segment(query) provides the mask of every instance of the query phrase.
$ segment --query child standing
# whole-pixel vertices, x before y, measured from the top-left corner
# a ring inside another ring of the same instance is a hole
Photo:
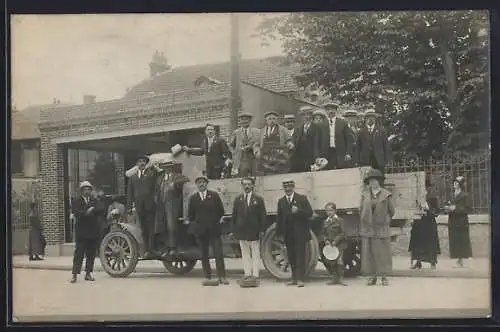
[[[343,281],[344,270],[343,253],[347,246],[345,235],[343,229],[343,220],[336,215],[336,204],[332,202],[326,204],[325,209],[327,216],[323,223],[322,231],[320,237],[320,246],[321,260],[332,278],[328,283],[330,285],[340,285],[347,286]],[[323,249],[327,245],[332,245],[337,247],[339,251],[339,257],[335,260],[328,260],[323,254]]]

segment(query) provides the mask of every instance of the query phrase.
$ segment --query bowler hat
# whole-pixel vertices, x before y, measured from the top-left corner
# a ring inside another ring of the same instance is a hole
[[[88,181],[83,181],[84,182],[81,182],[79,187],[81,188],[79,189],[87,188],[93,189],[91,188],[93,188],[92,184]]]
[[[265,113],[264,116],[266,118],[270,115],[274,115],[278,117],[280,115],[275,111],[269,111]]]
[[[364,179],[364,183],[367,184],[368,184],[369,180],[372,179],[376,179],[380,182],[384,180],[385,180],[385,178],[384,176],[379,170],[371,168],[366,174]]]
[[[247,112],[244,112],[240,114],[239,117],[240,118],[253,118],[253,115],[251,113]]]

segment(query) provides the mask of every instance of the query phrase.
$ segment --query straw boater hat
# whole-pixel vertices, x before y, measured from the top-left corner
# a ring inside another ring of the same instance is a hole
[[[202,180],[206,182],[207,183],[209,183],[209,179],[204,175],[201,175],[197,177],[196,178],[194,182],[197,183]]]
[[[287,114],[284,116],[284,120],[287,121],[295,121],[295,115],[291,114]]]
[[[171,149],[172,155],[175,156],[182,152],[182,150],[183,150],[181,145],[179,144],[174,145]]]
[[[354,110],[346,110],[343,114],[344,117],[354,117],[358,116],[358,112]]]
[[[339,105],[338,104],[331,101],[330,101],[323,104],[323,108],[326,109],[338,109],[339,107]]]
[[[323,110],[322,109],[318,109],[313,112],[313,116],[320,115],[326,118],[328,118],[328,114]]]
[[[160,163],[160,166],[166,166],[178,164],[178,161],[175,160],[173,154],[169,153],[168,152],[165,156],[165,160],[164,158]]]
[[[274,111],[269,111],[265,113],[264,116],[266,118],[270,115],[274,115],[278,117],[279,117],[279,116],[278,112]]]
[[[295,185],[295,184],[294,180],[290,179],[286,179],[282,181],[282,184],[283,186],[288,185]]]
[[[364,183],[367,185],[370,179],[376,179],[380,182],[384,181],[385,179],[384,175],[378,170],[371,168],[366,174],[364,179]]]
[[[92,184],[88,181],[83,181],[82,183],[81,181],[79,188],[80,186],[80,190],[84,188],[88,188],[93,189],[93,188]]]
[[[370,117],[378,117],[381,115],[379,114],[374,110],[376,109],[368,109],[364,112],[364,116],[365,118]]]
[[[244,112],[242,113],[237,117],[242,118],[246,118],[250,119],[254,117],[253,116],[251,113],[247,112]]]
[[[302,114],[306,114],[311,113],[312,115],[313,111],[314,111],[312,106],[306,105],[301,107],[300,106],[299,113]]]

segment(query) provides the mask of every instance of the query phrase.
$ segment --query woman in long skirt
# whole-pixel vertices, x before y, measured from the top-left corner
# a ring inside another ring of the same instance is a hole
[[[44,255],[45,247],[45,239],[43,235],[42,230],[40,219],[37,212],[37,208],[36,203],[32,202],[30,205],[30,216],[29,214],[30,228],[28,246],[29,261],[38,260],[42,260],[43,258],[39,257]]]
[[[382,285],[387,286],[389,283],[386,275],[392,270],[392,255],[390,235],[390,226],[391,220],[394,214],[394,207],[391,193],[387,190],[381,187],[385,178],[379,170],[371,169],[365,177],[364,181],[369,187],[364,191],[361,198],[360,215],[361,257],[361,267],[364,274],[369,276],[368,285],[375,285],[378,277],[381,277]]]
[[[413,269],[422,269],[422,262],[426,262],[431,264],[431,268],[436,269],[437,257],[440,253],[440,247],[436,219],[436,217],[439,213],[439,204],[437,198],[432,193],[432,188],[430,183],[426,181],[426,200],[420,204],[420,206],[423,212],[421,219],[415,221],[412,226],[409,248],[409,252],[411,252],[411,262],[416,261],[416,263],[410,267]]]
[[[471,205],[469,197],[467,193],[463,191],[465,183],[464,177],[459,176],[454,179],[453,186],[454,189],[453,198],[444,208],[449,215],[448,226],[450,257],[453,259],[457,259],[457,267],[464,267],[463,260],[472,257],[472,251],[470,237],[469,222],[468,215],[471,211]]]

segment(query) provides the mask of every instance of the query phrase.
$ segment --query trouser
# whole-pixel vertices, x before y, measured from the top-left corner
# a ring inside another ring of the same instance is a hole
[[[249,156],[246,156],[241,158],[238,173],[238,177],[254,176],[256,173],[256,162],[254,158]]]
[[[259,278],[260,260],[260,245],[259,241],[246,241],[240,240],[239,242],[241,250],[244,273],[244,275],[248,277],[251,276]]]
[[[166,229],[167,231],[165,235],[164,240],[166,240],[166,248],[176,248],[177,244],[177,238],[176,234],[177,228],[177,220],[173,216],[168,210],[173,208],[168,204],[162,201],[162,207],[155,212],[157,213],[156,217],[158,221],[156,221],[161,223],[166,222]]]
[[[85,268],[85,272],[89,273],[93,272],[94,264],[97,248],[99,243],[99,239],[97,238],[95,239],[81,239],[76,241],[76,245],[74,253],[73,260],[72,275],[80,274],[83,262],[84,256],[86,260]]]
[[[214,236],[210,234],[205,233],[198,236],[198,240],[201,251],[201,257],[202,267],[205,278],[211,279],[212,275],[212,272],[209,259],[209,250],[211,246],[215,258],[216,262],[216,266],[217,274],[218,278],[225,278],[225,267],[222,249],[222,242],[220,236]]]
[[[207,178],[212,180],[219,179],[221,178],[222,172],[222,168],[216,168],[212,166],[207,163],[206,170],[206,174]]]
[[[140,225],[142,236],[144,242],[144,246],[145,252],[150,252],[153,250],[154,238],[154,224],[155,210],[153,209],[149,210],[144,208],[140,203],[136,203],[136,211],[138,220]]]
[[[305,277],[306,261],[306,241],[302,240],[298,240],[293,237],[295,236],[286,236],[285,241],[286,248],[287,250],[287,254],[290,265],[292,272],[292,280],[297,281],[304,281]]]
[[[344,268],[343,255],[344,251],[343,250],[339,250],[339,257],[337,260],[333,261],[329,260],[324,256],[322,250],[325,245],[324,241],[323,243],[320,243],[320,259],[323,264],[332,278],[335,280],[342,280],[344,275]]]
[[[379,171],[384,175],[384,168],[386,168],[378,163],[376,158],[374,152],[371,152],[370,155],[370,166],[374,169],[378,170]]]
[[[330,170],[337,169],[338,167],[337,156],[337,152],[336,148],[330,147],[328,150],[328,155],[327,157],[328,163],[326,167],[326,169]]]

